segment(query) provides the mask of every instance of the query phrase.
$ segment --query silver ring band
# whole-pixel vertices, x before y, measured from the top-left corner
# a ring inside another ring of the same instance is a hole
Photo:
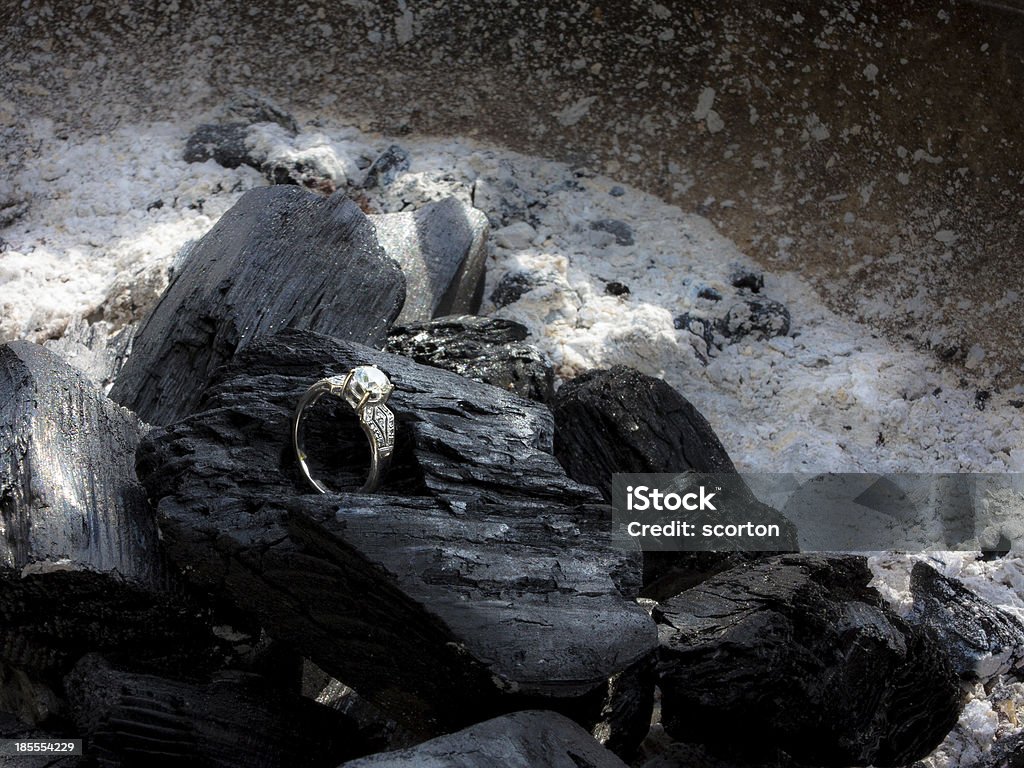
[[[334,376],[322,379],[313,384],[299,399],[292,422],[292,442],[298,461],[304,475],[313,487],[321,493],[328,493],[327,489],[312,477],[308,465],[301,428],[307,409],[314,405],[323,395],[328,394],[340,397],[353,408],[370,445],[370,468],[368,478],[359,491],[365,493],[370,493],[376,490],[390,462],[394,447],[395,427],[394,413],[384,405],[394,388],[387,376],[377,366],[358,366],[343,376]]]

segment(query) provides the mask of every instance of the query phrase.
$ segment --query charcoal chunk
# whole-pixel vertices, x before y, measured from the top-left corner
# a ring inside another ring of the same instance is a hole
[[[976,595],[961,583],[944,576],[925,562],[917,562],[911,572],[911,592],[914,602],[910,620],[932,628],[949,654],[954,668],[962,677],[979,679],[984,682],[1018,667],[1024,662],[1024,625],[1019,620]]]
[[[202,162],[211,159],[226,168],[236,168],[244,164],[260,170],[265,158],[248,145],[247,140],[251,126],[262,123],[276,123],[293,135],[298,131],[298,125],[291,115],[264,96],[251,89],[245,89],[234,95],[219,112],[216,122],[199,124],[187,140],[183,157],[186,162]]]
[[[516,302],[524,295],[542,283],[542,279],[530,272],[507,272],[498,282],[491,294],[490,299],[498,309]]]
[[[65,569],[104,573],[145,588],[163,583],[165,575],[159,561],[156,521],[134,471],[134,452],[145,428],[133,414],[109,401],[93,383],[51,351],[25,341],[14,341],[0,347],[0,454],[4,457],[0,465],[0,568],[21,575]]]
[[[631,293],[629,286],[617,281],[610,281],[605,286],[605,292],[607,295],[618,296],[627,296]]]
[[[0,658],[24,671],[49,674],[64,668],[90,647],[156,660],[203,653],[210,639],[202,607],[178,593],[161,551],[155,517],[134,471],[135,448],[145,429],[136,416],[107,399],[91,381],[52,352],[23,340],[0,346],[0,530]]]
[[[442,317],[430,322],[392,328],[388,338],[386,350],[411,358],[419,363],[449,370],[472,379],[496,386],[525,398],[547,402],[553,395],[554,374],[550,364],[536,348],[525,342],[528,332],[525,326],[509,320],[468,316]]]
[[[592,734],[600,743],[623,759],[630,760],[649,732],[653,713],[656,678],[656,655],[652,654],[611,677],[599,721],[592,728]]]
[[[344,768],[422,768],[426,766],[458,766],[462,768],[492,768],[496,766],[543,766],[547,768],[625,768],[625,764],[611,752],[596,743],[590,735],[578,725],[557,713],[542,711],[523,711],[486,721],[452,734],[433,739],[412,748],[365,757],[345,764]]]
[[[370,216],[377,238],[385,253],[401,265],[406,278],[406,301],[397,322],[405,324],[453,314],[475,314],[479,309],[483,294],[487,251],[486,242],[489,226],[483,213],[453,197],[425,205],[414,212]]]
[[[959,680],[939,642],[929,631],[907,624],[884,605],[879,595],[867,586],[872,576],[863,558],[783,555],[725,571],[665,602],[653,613],[660,626],[659,685],[662,691],[662,720],[666,731],[680,741],[740,748],[753,761],[785,751],[799,763],[822,766],[902,766],[931,753],[957,721],[961,704]],[[736,724],[742,724],[743,741],[736,740]]]
[[[400,267],[384,254],[364,213],[352,202],[339,194],[326,199],[295,187],[278,186],[248,191],[189,252],[170,287],[138,329],[131,354],[114,383],[110,397],[136,411],[149,424],[167,424],[195,410],[202,387],[213,371],[259,337],[289,327],[308,329],[375,346],[382,347],[388,327],[400,313],[406,286]]]
[[[664,473],[687,472],[734,474],[736,469],[710,424],[689,401],[665,382],[624,366],[588,372],[560,387],[551,406],[555,420],[555,454],[572,479],[598,487],[606,500],[610,500],[613,473]],[[644,595],[654,598],[677,592],[684,585],[691,585],[694,574],[705,575],[751,555],[644,551]],[[795,529],[785,517],[757,501],[738,476],[731,490],[760,519],[780,526],[793,550],[798,549]]]

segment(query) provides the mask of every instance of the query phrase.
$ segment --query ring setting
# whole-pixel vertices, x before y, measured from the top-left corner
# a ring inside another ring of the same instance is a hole
[[[362,429],[370,444],[370,470],[366,481],[359,491],[365,493],[370,493],[376,490],[389,464],[394,449],[395,429],[394,413],[385,405],[395,387],[385,373],[374,365],[364,365],[353,368],[345,376],[331,376],[317,381],[300,397],[292,421],[292,436],[293,446],[302,472],[312,486],[321,493],[328,493],[327,489],[310,474],[301,428],[307,412],[324,394],[340,397],[355,411]]]

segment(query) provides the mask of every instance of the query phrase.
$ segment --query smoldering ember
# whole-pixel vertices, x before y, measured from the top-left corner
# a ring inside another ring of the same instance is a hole
[[[1022,297],[1020,77],[1024,74],[1024,17],[1018,1],[570,3],[151,3],[57,4],[28,0],[0,11],[0,595],[0,767],[87,766],[694,768],[985,767],[1024,765],[1024,345]],[[640,536],[715,538],[698,552],[621,541],[613,514],[613,475],[716,477],[675,497],[695,514]],[[808,531],[818,517],[976,542],[968,552],[819,552]],[[753,473],[845,478],[844,495],[820,502],[798,481],[754,482]],[[984,511],[984,530],[960,530],[963,509]],[[750,537],[771,538],[773,550],[748,551]],[[1000,477],[992,486],[969,482],[970,472]]]

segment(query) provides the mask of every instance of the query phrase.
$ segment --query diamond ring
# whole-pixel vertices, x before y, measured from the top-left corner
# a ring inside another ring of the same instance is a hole
[[[344,376],[334,376],[322,379],[313,384],[299,399],[292,423],[292,437],[294,449],[304,476],[320,493],[328,493],[327,489],[312,477],[308,465],[301,429],[306,409],[315,404],[325,393],[340,397],[356,412],[361,427],[369,440],[371,457],[369,475],[359,492],[370,493],[376,490],[389,463],[394,447],[395,425],[394,414],[385,404],[394,387],[385,373],[375,366],[356,366]]]

